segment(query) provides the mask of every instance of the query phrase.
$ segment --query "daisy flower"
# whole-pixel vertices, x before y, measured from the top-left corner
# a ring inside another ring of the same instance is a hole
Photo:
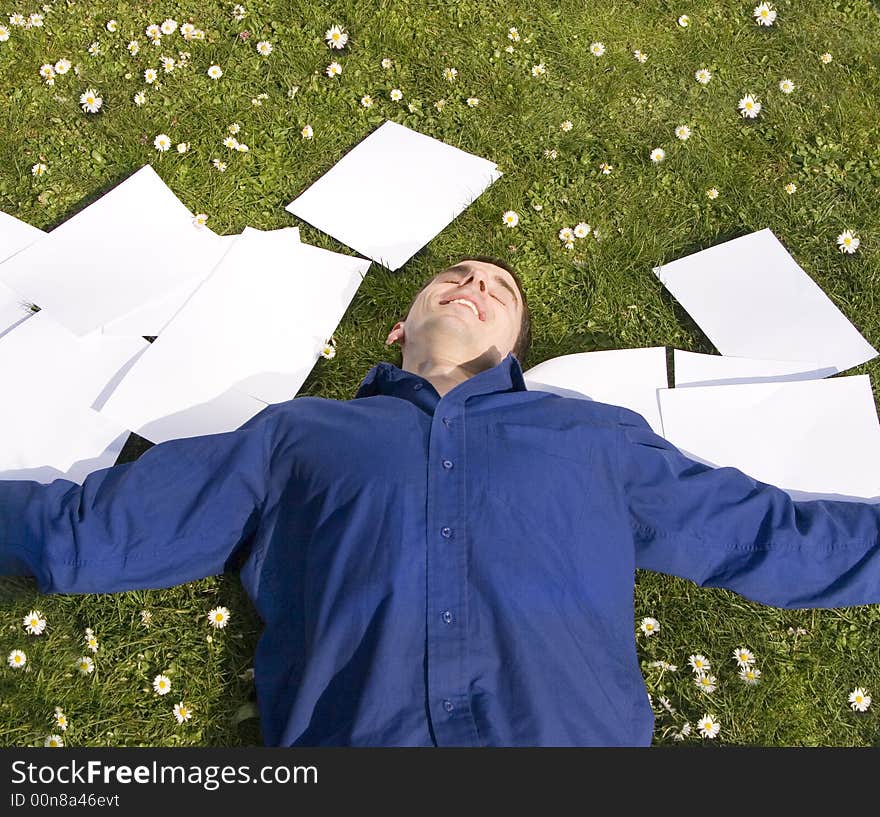
[[[643,53],[642,51],[637,49],[633,53],[634,57],[638,62],[642,63],[646,62],[648,58],[647,54]]]
[[[212,160],[212,165],[220,172],[224,172],[227,168],[227,164],[219,159],[216,158]]]
[[[755,658],[753,653],[748,649],[744,647],[739,647],[733,651],[733,657],[739,667],[750,666],[755,663]]]
[[[573,243],[575,236],[571,227],[565,227],[560,230],[558,234],[558,238],[565,243]]]
[[[8,665],[13,668],[20,668],[24,667],[27,661],[27,656],[22,650],[14,649],[8,654],[7,661]]]
[[[77,668],[80,673],[84,675],[91,674],[94,670],[94,662],[92,658],[85,656],[78,658],[77,664]]]
[[[399,89],[396,88],[391,90],[389,95],[391,100],[396,102],[401,100],[403,97],[403,92]]]
[[[154,41],[161,39],[161,29],[159,25],[155,24],[149,24],[145,29],[145,35],[150,39]]]
[[[720,730],[720,725],[714,715],[706,714],[698,721],[697,727],[700,733],[703,737],[713,739],[717,736]]]
[[[682,141],[686,141],[691,135],[691,130],[689,126],[685,125],[681,125],[676,127],[674,132],[676,137]]]
[[[233,8],[231,13],[233,18],[237,21],[243,20],[246,15],[246,12],[244,6],[240,4],[236,4]]]
[[[719,192],[717,188],[713,187],[706,191],[706,196],[711,200],[718,198]]]
[[[320,352],[321,356],[326,359],[333,359],[336,354],[336,350],[334,345],[327,343],[322,346]]]
[[[660,624],[654,617],[644,617],[641,621],[639,628],[645,635],[650,636],[656,634],[660,629]],[[588,225],[581,223],[576,226],[573,232],[576,238],[582,238],[589,234],[590,229]]]
[[[173,72],[175,65],[175,60],[171,57],[165,56],[159,57],[165,73],[169,73]]]
[[[249,152],[249,146],[243,142],[239,142],[234,149],[238,152]]]
[[[179,725],[191,719],[192,714],[192,710],[182,702],[179,702],[173,706],[173,713]]]
[[[673,735],[673,739],[678,741],[682,741],[686,738],[691,734],[691,726],[689,722],[686,722],[682,727],[680,731]]]
[[[599,42],[593,42],[590,46],[590,51],[594,56],[599,57],[604,54],[606,49],[603,43]]]
[[[53,716],[56,724],[62,731],[66,731],[70,725],[67,717],[63,712],[60,707],[56,707]]]
[[[510,27],[507,34],[508,39],[514,42],[520,42],[521,37],[516,27]]]
[[[665,157],[665,151],[659,147],[652,150],[650,154],[651,160],[655,163],[659,163],[663,161]]]
[[[763,2],[753,9],[753,15],[755,18],[756,24],[769,27],[776,21],[777,13],[770,4],[766,2]]]
[[[28,633],[34,635],[40,635],[45,629],[47,623],[40,610],[32,610],[23,618],[23,625]],[[34,175],[42,175],[42,173],[34,173]],[[38,165],[33,166],[38,168]]]
[[[134,95],[133,99],[134,103],[138,106],[142,106],[146,100],[146,96],[143,91],[139,91]]]
[[[93,89],[88,89],[82,93],[79,99],[82,110],[89,113],[96,113],[100,110],[103,101],[101,97],[97,95],[97,91]]]
[[[850,230],[846,230],[837,237],[837,243],[839,248],[842,253],[853,254],[858,248],[860,244],[860,239]]]
[[[325,71],[328,77],[333,77],[341,75],[342,71],[342,67],[339,63],[334,61],[329,64]]]
[[[169,35],[173,34],[177,29],[178,23],[174,20],[169,18],[169,19],[164,20],[160,27],[160,31],[164,34]]]
[[[58,734],[51,734],[46,737],[44,743],[44,747],[48,747],[57,748],[65,746],[62,739]]]
[[[701,68],[695,72],[695,78],[697,82],[704,85],[708,84],[712,77],[711,72],[705,68]]]
[[[543,156],[548,159],[555,160],[558,156],[558,152],[555,148],[549,149],[551,148],[545,148],[543,152]]]
[[[146,628],[150,628],[152,621],[152,612],[146,609],[140,611],[141,624]]]
[[[542,76],[546,74],[546,68],[544,63],[538,63],[540,64],[533,65],[531,69],[531,76],[536,77]]]
[[[748,94],[739,100],[738,106],[742,117],[746,118],[756,118],[760,112],[762,107],[760,102],[759,102],[750,94]]]
[[[793,182],[788,182],[784,188],[787,194],[791,195],[797,191],[797,185]]]
[[[86,647],[93,653],[97,652],[99,648],[98,640],[92,631],[87,631],[84,639]]]
[[[560,128],[563,132],[567,132],[571,131],[573,127],[573,123],[569,120],[565,120],[560,124]]]
[[[155,693],[161,696],[167,694],[171,689],[171,681],[165,674],[157,674],[153,680],[152,685]]]
[[[381,67],[384,69],[391,69],[393,65],[392,59],[386,57],[381,60]]]
[[[713,693],[717,687],[717,679],[715,676],[700,672],[696,676],[694,680],[696,686],[706,693]]]
[[[156,69],[149,68],[144,71],[144,79],[147,84],[151,84],[155,82],[158,77],[158,73]]]
[[[819,58],[823,64],[828,64],[832,62],[833,58],[831,54],[826,52],[821,54]]]
[[[29,16],[27,25],[30,27],[43,27],[43,15],[38,13],[34,13]]]
[[[21,13],[14,13],[9,16],[9,20],[10,24],[14,27],[24,27],[26,23],[26,19],[24,17]]]
[[[0,25],[0,42],[5,42],[9,40],[10,33],[8,28],[4,25]]]
[[[179,29],[180,34],[187,40],[191,39],[192,36],[196,29],[192,23],[187,22],[181,25]]]
[[[433,107],[439,112],[443,112],[442,111],[446,104],[446,99],[439,99],[433,103]]]
[[[863,712],[867,710],[870,705],[872,700],[865,689],[857,686],[849,695],[848,699],[852,709],[855,711]]]
[[[199,213],[194,216],[192,221],[194,226],[201,228],[206,226],[208,218],[207,214]]]
[[[795,85],[792,80],[787,78],[780,81],[778,86],[781,91],[786,94],[792,93],[795,88]]]
[[[206,73],[210,78],[216,80],[223,76],[223,72],[219,65],[214,64],[210,66]]]
[[[739,676],[742,681],[749,685],[755,685],[759,683],[759,679],[761,675],[761,671],[757,667],[750,665],[743,665],[739,672]]]
[[[55,72],[59,75],[63,75],[67,73],[70,69],[72,64],[68,59],[62,58],[55,63],[54,68]]]
[[[325,35],[325,39],[329,47],[331,48],[340,50],[344,48],[348,40],[348,35],[343,28],[337,25],[335,25],[326,31]]]
[[[158,134],[153,141],[154,146],[158,151],[163,152],[167,151],[171,145],[171,139],[165,134]]]
[[[239,133],[241,129],[240,123],[235,122],[228,124],[227,128],[228,132],[234,135]]]
[[[515,50],[514,46],[509,44],[504,49],[505,53],[512,54],[516,51]]]
[[[219,606],[209,611],[208,616],[208,621],[214,628],[219,629],[225,628],[230,618],[230,611],[224,606]]]
[[[446,80],[450,82],[454,81],[456,79],[458,72],[456,68],[452,67],[445,67],[443,70],[443,75]]]
[[[51,64],[45,64],[40,67],[39,72],[42,78],[46,80],[48,84],[54,84],[54,78],[56,74],[55,67]]]
[[[131,55],[137,55],[140,49],[139,42],[135,40],[131,40],[126,46]]]
[[[650,661],[650,666],[669,672],[677,672],[677,666],[663,660],[656,660],[651,662]]]
[[[369,108],[373,106],[373,98],[369,95],[365,95],[360,99],[360,104],[365,108]]]
[[[117,21],[112,19],[106,22],[105,27],[107,31],[113,33],[117,31]]]
[[[599,163],[599,169],[602,171],[603,175],[608,175],[613,171],[613,166],[605,162]]]
[[[176,148],[178,153],[182,154],[186,153],[189,149],[190,145],[186,142],[182,142],[177,144]]]
[[[683,27],[688,27],[690,21],[688,15],[680,15],[677,21],[679,26],[685,28]]]
[[[591,231],[591,225],[582,221],[576,225],[573,230],[576,238],[580,239],[588,236]],[[646,630],[642,630],[648,635],[658,632],[660,628],[659,622],[652,618],[647,618],[642,620],[642,624],[644,627],[647,621],[649,624],[653,623],[653,629],[649,632]]]
[[[502,222],[509,228],[513,228],[517,226],[519,222],[519,216],[517,212],[512,210],[508,210],[502,214]]]
[[[306,124],[301,130],[301,135],[303,139],[312,139],[314,134],[312,126],[310,124]]]
[[[226,136],[223,141],[223,145],[229,149],[236,149],[238,145],[238,141],[235,137],[231,136]]]
[[[470,97],[466,99],[466,103],[469,107],[473,108],[479,105],[480,101],[479,98],[474,97]]]
[[[48,170],[47,164],[42,163],[36,163],[31,167],[31,172],[34,177],[39,177],[45,174]]]
[[[695,672],[708,672],[711,668],[710,662],[701,654],[696,654],[689,656],[688,663]]]
[[[273,47],[271,43],[267,41],[261,41],[256,44],[256,49],[258,53],[262,56],[267,56],[271,54],[273,50]]]

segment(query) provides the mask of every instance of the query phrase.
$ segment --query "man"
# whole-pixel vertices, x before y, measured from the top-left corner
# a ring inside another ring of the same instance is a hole
[[[652,431],[641,416],[625,408],[526,390],[514,348],[525,354],[529,313],[519,280],[503,262],[470,257],[432,277],[388,336],[402,347],[402,367],[379,362],[350,401],[305,397],[269,407],[235,432],[162,443],[132,462],[94,473],[80,486],[60,480],[47,487],[28,481],[0,484],[0,572],[31,572],[44,592],[110,592],[183,583],[240,563],[242,581],[265,624],[255,658],[255,679],[265,741],[270,745],[649,745],[653,720],[636,656],[633,597],[636,567],[671,573],[781,607],[838,606],[880,601],[880,506],[844,501],[793,502],[785,492],[730,468],[710,468],[689,459]]]

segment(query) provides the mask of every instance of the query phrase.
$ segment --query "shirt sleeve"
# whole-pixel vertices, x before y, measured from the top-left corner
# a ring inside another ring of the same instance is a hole
[[[81,485],[61,478],[49,484],[20,480],[0,481],[0,575],[18,574],[34,576],[41,591],[47,593],[98,593],[165,587],[221,573],[237,550],[246,545],[256,527],[267,490],[267,443],[276,409],[271,405],[236,431],[164,442],[149,449],[136,460],[91,473]]]
[[[621,408],[620,429],[622,433],[620,461],[625,502],[628,506],[635,546],[636,566],[686,578],[702,586],[723,587],[759,602],[783,608],[836,607],[880,602],[880,505],[860,501],[824,500],[794,501],[783,489],[754,479],[734,467],[711,467],[689,458],[668,441],[653,432],[640,414]]]

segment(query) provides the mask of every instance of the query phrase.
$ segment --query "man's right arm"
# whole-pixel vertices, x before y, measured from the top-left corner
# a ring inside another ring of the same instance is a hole
[[[0,575],[22,574],[35,576],[40,591],[62,593],[98,593],[170,586],[221,573],[232,556],[247,543],[256,528],[268,487],[268,448],[277,416],[277,406],[270,406],[236,431],[170,441],[154,446],[135,461],[94,472],[81,485],[61,479],[47,485],[31,481],[0,481]]]

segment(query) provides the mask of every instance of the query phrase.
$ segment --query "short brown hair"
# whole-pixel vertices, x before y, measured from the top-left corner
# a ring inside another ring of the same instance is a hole
[[[460,258],[456,263],[467,261],[476,261],[491,264],[507,271],[515,281],[520,296],[522,307],[522,318],[519,332],[512,351],[523,368],[532,343],[531,318],[526,295],[523,288],[521,280],[513,268],[505,261],[492,257],[480,255],[472,255]],[[418,297],[424,290],[443,270],[430,277],[414,295],[404,315],[408,316]]]

